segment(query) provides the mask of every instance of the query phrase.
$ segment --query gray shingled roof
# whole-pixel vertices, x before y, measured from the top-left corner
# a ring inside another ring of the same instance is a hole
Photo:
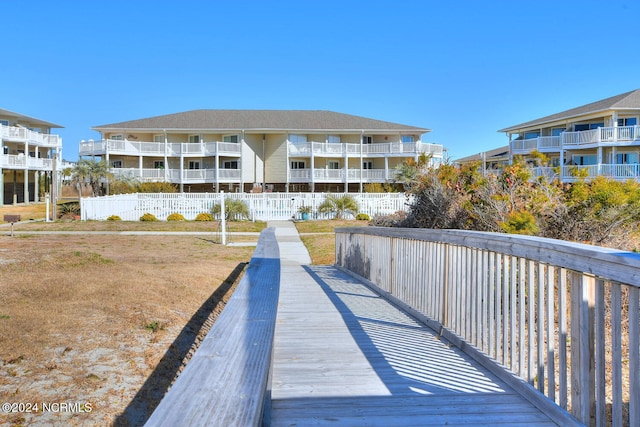
[[[328,111],[308,110],[194,110],[189,111],[93,127],[96,131],[121,130],[239,130],[258,131],[281,130],[354,131],[392,131],[422,133],[430,132],[430,129],[411,126]]]
[[[580,116],[603,111],[616,110],[636,110],[640,109],[640,89],[625,93],[588,104],[551,115],[527,122],[515,125],[498,131],[505,132],[515,131],[533,126],[540,125],[560,120],[568,120]]]
[[[8,110],[0,108],[0,117],[11,117],[19,120],[21,119],[26,121],[33,125],[38,125],[45,126],[51,128],[62,128],[64,127],[53,123],[44,121],[39,119],[28,116]]]

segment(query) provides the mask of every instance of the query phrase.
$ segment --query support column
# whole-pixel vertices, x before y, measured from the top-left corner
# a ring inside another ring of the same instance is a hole
[[[311,188],[311,192],[315,192],[315,176],[314,172],[315,164],[315,160],[313,146],[313,140],[311,143],[311,147],[310,168],[310,179],[311,181],[310,186]],[[325,144],[328,142],[326,138],[325,140]]]
[[[0,206],[4,206],[4,171],[1,167],[0,170]]]
[[[39,193],[40,195],[39,188],[39,182],[40,180],[39,171],[34,171],[34,202],[38,202],[39,200]]]

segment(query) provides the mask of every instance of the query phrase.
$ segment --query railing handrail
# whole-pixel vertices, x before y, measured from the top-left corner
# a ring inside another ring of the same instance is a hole
[[[558,267],[579,271],[587,271],[592,274],[640,288],[640,253],[636,253],[578,243],[540,237],[464,230],[410,229],[383,227],[345,227],[336,229],[336,232],[357,233],[389,237],[408,238],[433,242],[447,243],[504,253],[519,257],[524,257],[530,260],[548,263]],[[585,259],[589,260],[587,265]]]
[[[623,397],[629,400],[629,425],[640,425],[640,383],[637,376],[640,366],[640,254],[576,243],[538,237],[458,230],[406,229],[372,227],[336,228],[336,264],[369,280],[382,291],[426,319],[427,323],[477,359],[501,365],[494,373],[516,381],[510,383],[534,403],[538,403],[554,414],[556,405],[569,410],[581,423],[590,424],[594,412],[597,425],[605,425],[608,405],[612,405],[613,425],[623,425]],[[549,398],[542,400],[533,387]]]
[[[266,401],[271,398],[268,393],[272,351],[279,292],[280,269],[279,250],[274,228],[267,228],[261,232],[258,244],[249,265],[231,298],[181,374],[157,407],[145,425],[151,426],[202,425],[218,425],[259,426],[263,424],[263,412]]]

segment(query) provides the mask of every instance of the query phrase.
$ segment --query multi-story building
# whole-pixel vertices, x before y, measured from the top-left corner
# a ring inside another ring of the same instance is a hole
[[[53,159],[62,160],[62,140],[59,136],[50,134],[52,128],[61,128],[61,126],[0,108],[0,180],[0,205],[35,201],[47,191],[56,165]]]
[[[388,122],[328,111],[282,110],[196,110],[94,127],[101,135],[101,141],[81,141],[80,157],[97,156],[106,160],[113,174],[148,181],[163,181],[179,184],[181,191],[189,192],[228,191],[362,191],[364,184],[393,180],[393,169],[407,158],[417,159],[422,153],[429,154],[433,163],[441,162],[443,146],[424,142],[420,139],[429,129]]]
[[[521,155],[528,159],[533,151],[544,153],[550,160],[550,165],[535,167],[536,173],[551,176],[557,175],[555,170],[559,170],[561,181],[570,181],[575,179],[572,170],[579,169],[586,170],[588,178],[602,175],[621,180],[640,178],[640,89],[626,93],[506,128],[499,131],[508,134],[510,156]]]

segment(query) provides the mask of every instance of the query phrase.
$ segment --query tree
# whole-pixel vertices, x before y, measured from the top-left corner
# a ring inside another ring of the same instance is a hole
[[[318,207],[318,212],[323,213],[331,213],[335,214],[335,219],[342,219],[346,213],[355,216],[359,208],[355,199],[351,196],[347,194],[339,196],[328,194],[323,202]]]
[[[97,161],[93,160],[81,159],[77,163],[71,170],[71,183],[76,187],[80,199],[82,196],[82,186],[87,185],[91,188],[93,197],[101,195],[101,186],[102,182],[108,180],[111,176],[105,160]]]

